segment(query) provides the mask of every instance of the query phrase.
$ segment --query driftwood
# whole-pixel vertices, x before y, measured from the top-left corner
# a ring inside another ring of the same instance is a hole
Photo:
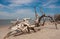
[[[47,20],[48,17],[50,22],[55,24],[56,30],[57,28],[57,24],[55,20],[54,21],[53,17],[45,15],[45,13],[41,10],[40,10],[42,14],[43,15],[38,18],[38,23],[35,24],[37,27],[40,26],[42,18],[43,20],[43,25],[42,23],[43,27],[46,21],[44,18],[45,16]],[[36,14],[36,9],[35,12]],[[37,17],[37,16],[36,15],[36,17]]]
[[[35,32],[37,31],[34,29],[35,28],[35,25],[29,25],[29,23],[26,23],[26,22],[23,23],[21,22],[21,23],[18,23],[17,21],[15,27],[14,26],[10,27],[11,29],[4,38],[5,39],[11,36],[17,36],[22,34],[25,33],[25,30],[26,32],[30,33],[30,30],[33,30]],[[29,25],[29,26],[28,25]],[[16,29],[17,28],[17,29]],[[11,31],[12,30],[12,31]]]
[[[39,17],[38,23],[41,23],[41,19],[45,17],[48,18],[50,18],[49,22],[50,20],[51,23],[55,22],[54,23],[57,30],[57,24],[51,16],[41,15],[43,16]],[[44,21],[42,25],[44,26],[44,25],[46,21],[47,20],[42,20]]]

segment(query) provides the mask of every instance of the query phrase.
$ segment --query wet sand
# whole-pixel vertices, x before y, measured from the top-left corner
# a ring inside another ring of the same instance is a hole
[[[55,26],[54,24],[45,24],[45,26],[42,26],[40,31],[34,32],[36,33],[32,32],[29,34],[25,34],[17,36],[15,37],[11,36],[7,39],[60,39],[60,24],[58,24],[58,29],[56,31]],[[8,33],[9,29],[7,28],[10,26],[7,25],[5,26],[0,27],[0,39],[4,39],[2,38]]]

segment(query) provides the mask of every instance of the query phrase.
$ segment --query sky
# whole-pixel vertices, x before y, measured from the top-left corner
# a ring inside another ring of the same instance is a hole
[[[42,14],[40,11],[42,7],[42,11],[47,15],[49,15],[60,14],[60,0],[0,0],[0,19],[12,19],[23,18],[27,17],[28,19],[28,17],[33,18],[35,17],[35,14],[34,7],[36,7],[36,10],[40,17]]]

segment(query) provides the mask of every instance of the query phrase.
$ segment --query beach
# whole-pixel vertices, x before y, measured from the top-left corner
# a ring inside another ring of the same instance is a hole
[[[30,34],[26,34],[20,35],[15,37],[11,36],[8,38],[6,39],[60,39],[60,24],[58,24],[58,29],[55,29],[55,25],[53,24],[46,24],[43,26],[41,26],[41,30],[36,32],[31,32]],[[0,26],[0,39],[4,39],[3,38],[9,31],[8,27],[11,25],[2,25],[4,26]]]

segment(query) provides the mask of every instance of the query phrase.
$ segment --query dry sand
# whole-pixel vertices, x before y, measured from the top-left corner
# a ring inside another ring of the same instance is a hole
[[[58,29],[56,30],[54,25],[50,24],[48,24],[46,25],[41,27],[41,30],[34,33],[33,32],[29,34],[25,34],[17,36],[15,37],[11,36],[7,39],[60,39],[60,24],[58,24]],[[9,29],[7,28],[10,26],[6,26],[4,27],[0,27],[0,39],[4,39],[2,38],[8,33]]]

